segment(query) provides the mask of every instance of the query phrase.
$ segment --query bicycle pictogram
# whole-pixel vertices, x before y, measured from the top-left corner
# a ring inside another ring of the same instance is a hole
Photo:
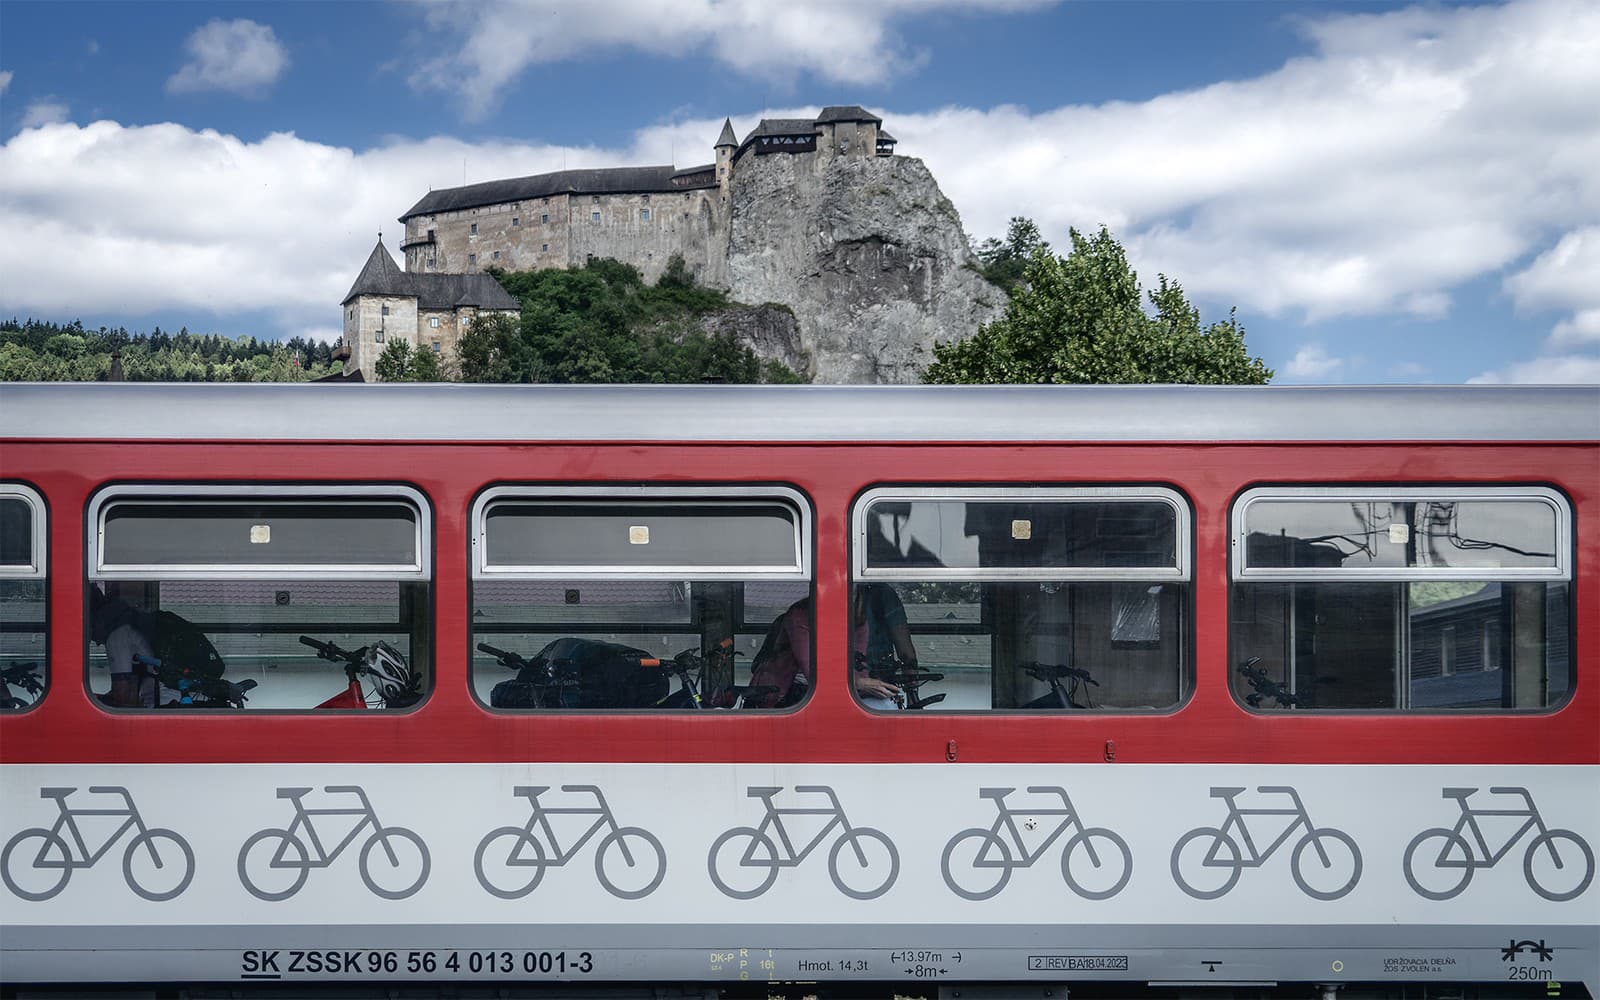
[[[640,827],[619,827],[599,787],[591,785],[562,785],[562,793],[586,793],[594,796],[594,806],[546,807],[538,799],[550,786],[516,786],[513,793],[530,801],[531,815],[521,827],[509,826],[493,830],[479,843],[474,859],[475,874],[482,888],[501,899],[522,898],[539,885],[548,868],[564,866],[603,828],[608,831],[596,847],[594,863],[597,877],[606,890],[618,898],[635,899],[648,895],[660,885],[667,865],[664,851],[657,837]],[[551,816],[593,816],[593,823],[563,851],[551,821]]]
[[[712,845],[707,859],[711,881],[727,896],[748,900],[764,893],[775,883],[780,869],[798,867],[832,832],[839,831],[828,858],[829,875],[838,891],[862,901],[879,897],[891,887],[898,875],[899,859],[896,847],[881,831],[867,827],[851,826],[832,787],[799,785],[793,787],[796,794],[826,796],[828,807],[780,808],[772,801],[783,787],[749,787],[746,794],[763,802],[766,811],[759,827],[738,827],[722,833]],[[796,850],[783,818],[806,816],[829,818],[804,846]]]
[[[430,859],[426,845],[414,831],[396,826],[385,827],[377,817],[361,786],[326,786],[322,791],[332,795],[353,795],[359,799],[359,807],[308,809],[301,799],[314,790],[309,787],[277,788],[277,798],[292,800],[296,816],[287,828],[271,828],[255,832],[240,849],[237,868],[242,884],[253,896],[266,901],[282,901],[302,889],[311,870],[329,867],[364,830],[372,829],[359,854],[359,870],[363,883],[376,895],[389,899],[405,899],[420,889],[429,874]],[[360,817],[347,834],[330,850],[326,849],[315,828],[314,817]]]
[[[1361,854],[1353,839],[1340,829],[1314,826],[1296,789],[1289,786],[1259,786],[1256,792],[1266,795],[1287,795],[1293,804],[1287,808],[1240,808],[1235,798],[1248,789],[1241,787],[1211,787],[1210,796],[1226,800],[1229,815],[1220,827],[1204,827],[1191,830],[1179,839],[1172,852],[1171,868],[1175,881],[1187,894],[1200,899],[1216,899],[1235,887],[1244,869],[1261,867],[1298,829],[1305,831],[1291,853],[1290,870],[1296,885],[1307,895],[1320,900],[1335,900],[1349,893],[1358,882],[1362,869]],[[1245,818],[1268,816],[1292,817],[1291,823],[1263,849],[1258,849]]]
[[[958,833],[946,844],[941,863],[944,880],[953,893],[970,900],[989,899],[1001,891],[1008,883],[1015,869],[1032,867],[1067,830],[1076,830],[1063,846],[1060,865],[1065,883],[1083,898],[1097,900],[1112,897],[1128,883],[1132,868],[1131,852],[1122,837],[1107,828],[1086,827],[1064,788],[1057,786],[1030,786],[1026,790],[1029,795],[1060,796],[1062,806],[1020,810],[1009,808],[1005,800],[1016,788],[979,788],[980,797],[992,800],[999,814],[990,828],[971,828]],[[1016,820],[1020,814],[1029,818],[1024,823],[1032,823],[1034,817],[1056,817],[1054,829],[1030,850]]]
[[[1477,870],[1496,866],[1532,829],[1540,831],[1529,842],[1523,857],[1523,874],[1530,888],[1545,899],[1558,902],[1573,899],[1587,889],[1594,875],[1594,856],[1589,845],[1573,831],[1547,828],[1527,788],[1518,786],[1489,787],[1490,795],[1517,796],[1525,803],[1525,808],[1475,809],[1467,801],[1480,788],[1443,788],[1443,798],[1456,800],[1461,814],[1453,828],[1430,828],[1417,835],[1406,848],[1402,864],[1407,881],[1418,894],[1433,900],[1447,900],[1463,892]],[[1498,849],[1491,849],[1479,821],[1486,817],[1523,819],[1522,823]],[[1471,842],[1463,833],[1470,830]]]
[[[139,831],[128,841],[123,857],[123,876],[130,889],[145,899],[158,902],[173,899],[187,888],[194,874],[193,850],[181,836],[170,830],[146,826],[126,786],[89,786],[89,795],[119,795],[126,805],[118,808],[70,808],[66,799],[78,790],[73,787],[41,787],[41,798],[54,799],[60,814],[51,828],[28,828],[13,836],[0,854],[0,875],[11,892],[29,901],[49,900],[64,889],[74,871],[93,867],[130,829]],[[86,817],[122,817],[122,821],[97,849],[90,851],[78,821]],[[23,846],[37,839],[37,848]]]

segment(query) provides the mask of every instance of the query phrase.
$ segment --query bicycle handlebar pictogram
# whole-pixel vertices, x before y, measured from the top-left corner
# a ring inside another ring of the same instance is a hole
[[[359,855],[359,874],[370,892],[387,899],[404,899],[418,891],[427,879],[431,863],[426,845],[414,831],[396,826],[382,826],[362,787],[352,786],[324,786],[325,794],[356,796],[360,807],[308,809],[301,799],[314,790],[309,787],[278,787],[276,797],[292,801],[296,816],[287,828],[268,828],[251,835],[240,849],[237,868],[242,884],[253,896],[266,901],[279,901],[294,895],[305,883],[311,869],[328,868],[367,827],[373,828]],[[361,818],[331,850],[326,849],[315,828],[314,817],[353,816]],[[373,856],[376,847],[383,848],[378,857]]]
[[[1229,814],[1221,826],[1192,829],[1177,841],[1171,856],[1171,870],[1177,884],[1189,895],[1199,899],[1216,899],[1233,889],[1245,868],[1259,868],[1299,829],[1306,830],[1291,853],[1290,870],[1296,885],[1311,898],[1327,901],[1341,898],[1352,890],[1361,877],[1362,863],[1360,851],[1352,838],[1340,829],[1314,826],[1296,789],[1289,786],[1258,786],[1259,794],[1289,796],[1292,807],[1241,809],[1235,800],[1246,787],[1211,787],[1210,795],[1226,801]],[[1246,819],[1253,816],[1293,817],[1293,821],[1263,850],[1257,848]],[[1309,866],[1306,849],[1311,848],[1316,867]]]
[[[1456,800],[1461,813],[1454,827],[1426,829],[1411,841],[1403,855],[1403,869],[1408,883],[1419,895],[1432,900],[1448,900],[1464,891],[1478,869],[1495,867],[1527,833],[1535,829],[1540,832],[1529,841],[1523,860],[1524,876],[1530,888],[1547,900],[1563,903],[1585,892],[1594,875],[1594,855],[1588,844],[1574,831],[1547,828],[1527,788],[1518,786],[1489,787],[1489,795],[1520,796],[1526,808],[1475,809],[1467,801],[1480,788],[1443,788],[1443,798]],[[1481,817],[1518,818],[1525,820],[1497,850],[1491,849],[1479,822]],[[1472,841],[1462,834],[1470,829]]]
[[[538,799],[550,786],[516,786],[513,794],[528,799],[532,812],[521,827],[507,826],[493,830],[479,843],[474,859],[474,871],[482,888],[503,900],[524,897],[539,885],[548,868],[564,866],[602,829],[608,830],[595,850],[595,870],[602,887],[622,900],[642,898],[657,889],[665,875],[665,853],[657,837],[642,828],[618,825],[599,787],[591,785],[562,785],[561,792],[591,794],[596,801],[594,806],[549,807]],[[595,816],[588,828],[563,851],[550,820],[551,816]]]
[[[1002,891],[1016,869],[1032,867],[1067,830],[1077,828],[1063,847],[1060,865],[1063,879],[1079,896],[1094,900],[1111,898],[1127,884],[1132,872],[1132,855],[1124,839],[1110,829],[1084,826],[1065,789],[1058,786],[1030,786],[1026,790],[1029,795],[1060,796],[1062,806],[1020,810],[1009,808],[1005,798],[1017,790],[1011,787],[979,788],[979,796],[993,802],[999,814],[990,828],[971,828],[956,834],[947,844],[940,863],[946,885],[959,896],[971,900],[988,899]],[[1058,817],[1054,829],[1030,850],[1017,822],[1017,816]]]
[[[41,787],[41,797],[55,800],[59,814],[52,828],[28,828],[13,836],[0,854],[0,875],[9,889],[21,898],[34,901],[48,900],[63,890],[75,870],[93,867],[129,829],[138,831],[129,841],[123,856],[123,877],[130,888],[142,898],[158,902],[173,899],[187,888],[194,874],[194,854],[188,843],[174,831],[146,826],[126,786],[90,786],[88,794],[122,796],[124,808],[78,809],[69,807],[66,799],[79,789],[72,787]],[[123,821],[98,848],[90,851],[78,823],[79,817],[123,817]],[[38,848],[20,849],[31,840],[39,840]]]
[[[738,827],[722,833],[712,845],[707,859],[711,881],[725,894],[735,899],[750,899],[764,894],[776,881],[779,869],[797,867],[837,828],[839,832],[828,857],[829,874],[836,888],[849,897],[864,900],[878,898],[892,886],[898,874],[899,858],[895,846],[880,830],[851,826],[831,785],[796,785],[793,790],[800,795],[824,795],[830,804],[826,807],[802,808],[778,808],[773,800],[783,787],[748,787],[747,796],[762,800],[766,810],[759,827]],[[827,816],[829,821],[797,851],[784,823],[785,816]]]

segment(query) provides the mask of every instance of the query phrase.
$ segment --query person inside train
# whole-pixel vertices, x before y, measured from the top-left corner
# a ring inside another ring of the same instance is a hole
[[[852,594],[852,650],[856,658],[851,674],[857,695],[867,707],[882,709],[899,708],[901,691],[896,685],[872,676],[867,663],[881,662],[891,654],[898,656],[905,669],[916,669],[916,656],[902,602],[890,587],[871,584],[855,588]],[[815,678],[810,660],[812,603],[809,595],[794,603],[772,624],[752,666],[752,684],[773,686],[779,690],[761,707],[785,707],[801,702]]]
[[[154,708],[157,702],[157,680],[149,671],[135,661],[135,656],[155,659],[152,637],[140,630],[139,625],[143,618],[138,610],[120,598],[109,597],[97,586],[90,587],[90,638],[105,648],[111,680],[111,690],[100,697],[103,702],[113,707]]]

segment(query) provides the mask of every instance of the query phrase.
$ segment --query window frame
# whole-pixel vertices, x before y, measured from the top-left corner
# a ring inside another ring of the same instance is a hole
[[[851,582],[1149,582],[1193,583],[1193,511],[1183,493],[1170,486],[1081,486],[1041,485],[1037,486],[888,486],[867,488],[854,499],[851,514]],[[1057,502],[1150,501],[1169,504],[1175,514],[1175,558],[1173,567],[915,567],[873,568],[867,565],[868,513],[873,504],[881,501],[1008,502],[1029,501]]]
[[[0,482],[0,499],[15,499],[26,503],[30,510],[30,562],[28,566],[0,564],[0,579],[15,580],[43,580],[48,582],[47,533],[47,509],[42,495],[32,487],[17,481]]]
[[[782,485],[672,486],[603,483],[579,486],[497,484],[486,488],[475,499],[469,513],[469,561],[471,581],[522,580],[613,580],[620,576],[646,581],[691,579],[704,582],[801,581],[814,586],[812,550],[813,530],[810,504],[800,490]],[[649,566],[492,565],[486,534],[486,515],[495,502],[549,502],[566,506],[585,501],[612,506],[625,505],[632,501],[663,506],[717,501],[765,505],[777,502],[789,508],[793,516],[796,563],[789,567],[720,566]]]
[[[209,580],[313,581],[318,580],[362,581],[371,580],[433,583],[431,544],[433,526],[431,506],[420,489],[402,484],[328,484],[324,485],[129,483],[104,486],[91,497],[85,515],[85,574],[88,581]],[[331,505],[346,503],[370,504],[375,500],[386,500],[407,506],[414,512],[413,539],[415,557],[410,564],[286,564],[245,566],[212,564],[105,564],[103,556],[106,511],[120,503],[151,505],[225,505],[230,501],[259,504],[276,501],[301,504],[324,501]]]
[[[1230,583],[1269,582],[1411,582],[1446,581],[1573,582],[1571,503],[1561,492],[1543,485],[1513,486],[1351,486],[1325,485],[1263,486],[1248,488],[1233,499],[1229,517]],[[1246,556],[1247,518],[1250,505],[1264,500],[1334,503],[1350,502],[1419,501],[1454,502],[1508,500],[1543,502],[1550,506],[1555,515],[1554,567],[1249,567]]]

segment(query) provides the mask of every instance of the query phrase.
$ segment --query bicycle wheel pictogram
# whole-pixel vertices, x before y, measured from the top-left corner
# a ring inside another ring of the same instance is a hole
[[[358,870],[364,883],[370,891],[383,898],[394,900],[407,898],[417,892],[426,881],[431,867],[431,860],[425,844],[417,834],[410,830],[396,826],[378,829],[364,844],[360,854]]]
[[[708,860],[710,878],[720,891],[734,899],[751,899],[764,894],[776,881],[780,865],[777,848],[766,834],[752,827],[742,827],[723,832],[712,845]]]
[[[899,869],[898,852],[887,836],[875,829],[858,827],[836,840],[829,856],[829,873],[835,887],[846,895],[859,900],[875,899],[888,890],[896,880]]]
[[[595,856],[596,875],[602,886],[614,896],[624,899],[637,899],[648,895],[660,885],[665,875],[666,861],[664,849],[655,835],[637,827],[622,827],[607,835],[598,845]]]
[[[12,837],[0,854],[0,873],[8,889],[21,898],[32,901],[51,899],[65,888],[72,874],[71,856],[65,840],[51,831],[40,827],[24,830]]]

